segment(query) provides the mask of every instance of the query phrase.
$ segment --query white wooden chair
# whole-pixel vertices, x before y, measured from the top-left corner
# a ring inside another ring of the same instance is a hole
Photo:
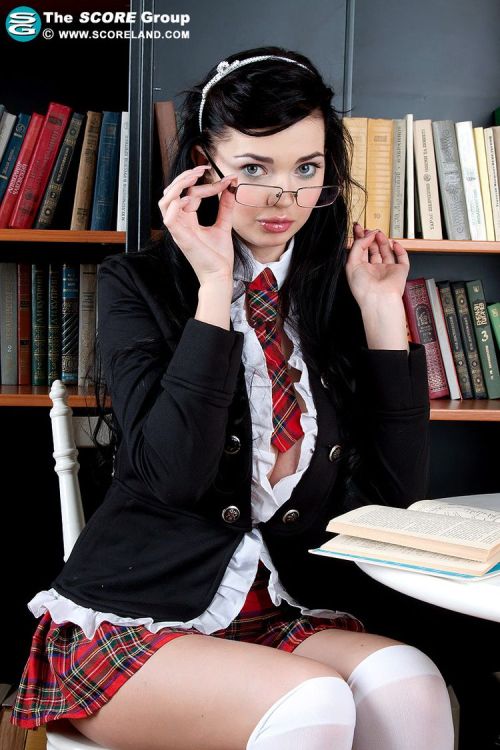
[[[80,447],[92,445],[82,432],[80,418],[73,416],[73,412],[67,401],[67,389],[61,380],[54,380],[49,394],[53,404],[50,413],[52,427],[55,467],[59,480],[59,484],[64,552],[64,561],[67,560],[74,544],[85,524],[83,508],[78,477],[79,468],[77,442]],[[47,725],[47,750],[108,750],[90,740],[76,730],[68,720],[61,720],[54,723],[54,729]],[[104,443],[100,430],[99,439]]]

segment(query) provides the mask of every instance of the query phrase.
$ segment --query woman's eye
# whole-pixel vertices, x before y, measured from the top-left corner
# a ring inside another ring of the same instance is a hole
[[[258,170],[263,168],[260,165],[256,164],[247,164],[241,169],[246,170],[248,169],[251,170],[246,173],[249,176],[262,176],[255,171],[253,170],[257,169]]]
[[[301,175],[305,177],[311,177],[315,175],[318,169],[321,165],[316,163],[307,163],[300,165],[298,169]],[[303,168],[313,168],[306,171],[300,171]]]

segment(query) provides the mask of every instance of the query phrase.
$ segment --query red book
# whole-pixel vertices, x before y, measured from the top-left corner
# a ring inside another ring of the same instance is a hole
[[[0,228],[7,228],[9,225],[9,220],[11,215],[24,179],[44,121],[44,116],[38,113],[33,113],[30,120],[26,134],[23,140],[19,154],[2,201],[0,205]]]
[[[31,306],[31,273],[32,275],[31,263],[27,262],[19,262],[17,265],[18,273],[17,277],[18,285],[18,385],[31,385]]]
[[[24,179],[9,221],[9,228],[26,229],[31,228],[36,218],[39,206],[44,194],[60,147],[72,113],[72,109],[65,105],[54,102],[50,102],[41,131],[31,158],[26,175]]]
[[[406,281],[403,299],[407,321],[413,342],[424,344],[426,354],[429,395],[429,399],[445,398],[450,396],[445,370],[436,330],[433,313],[424,277]]]

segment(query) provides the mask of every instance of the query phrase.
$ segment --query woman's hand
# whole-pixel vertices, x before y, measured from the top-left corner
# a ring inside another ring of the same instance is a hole
[[[163,196],[158,203],[165,225],[169,230],[174,240],[184,254],[196,273],[201,285],[213,280],[231,280],[233,276],[234,252],[232,237],[232,214],[235,203],[234,195],[227,190],[229,184],[237,182],[237,175],[230,175],[217,182],[198,185],[194,185],[210,165],[204,165],[185,171],[176,177],[164,191]],[[199,225],[196,212],[203,197],[221,193],[217,218],[213,226],[207,227]],[[181,194],[185,189],[187,194],[181,198]]]
[[[361,309],[370,305],[387,302],[395,298],[402,299],[410,266],[407,252],[396,240],[390,241],[381,230],[364,230],[357,222],[354,226],[354,240],[348,255],[346,266],[346,274],[350,288]]]

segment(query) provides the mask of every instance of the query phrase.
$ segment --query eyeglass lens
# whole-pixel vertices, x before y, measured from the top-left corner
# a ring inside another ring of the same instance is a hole
[[[237,186],[236,201],[244,205],[258,207],[275,206],[278,202],[282,192],[280,188],[262,185],[251,185],[243,183]],[[319,207],[332,204],[338,197],[340,190],[339,186],[324,186],[320,187],[307,187],[299,188],[297,192],[297,202],[299,206],[307,208]]]

